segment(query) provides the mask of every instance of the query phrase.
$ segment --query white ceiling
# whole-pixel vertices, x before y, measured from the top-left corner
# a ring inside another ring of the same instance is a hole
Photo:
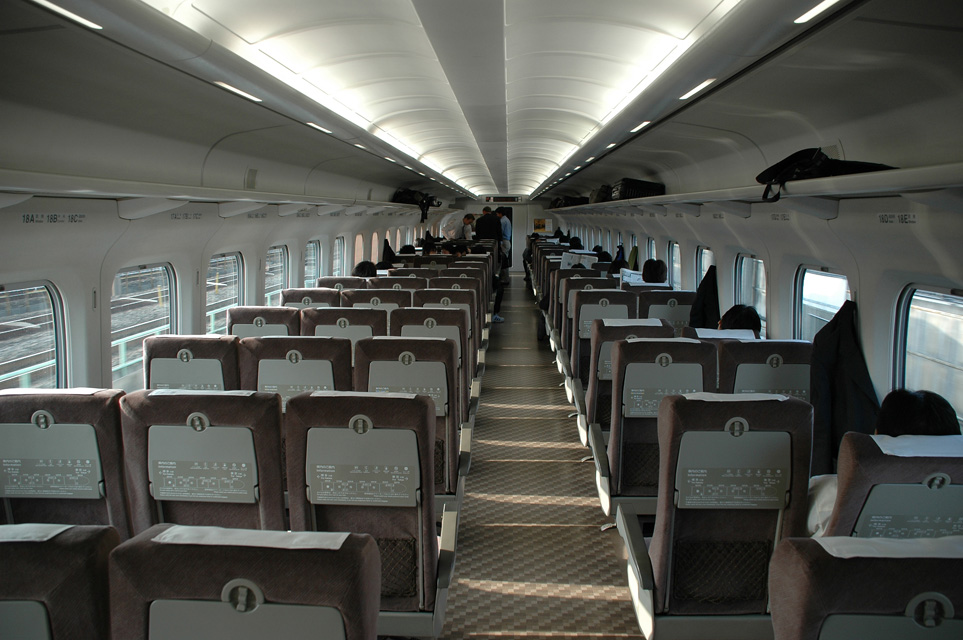
[[[330,0],[142,0],[286,82],[367,131],[477,195],[492,194],[531,194],[561,167],[563,162],[596,137],[606,124],[702,36],[718,25],[741,0],[479,0],[471,3],[446,0],[364,0],[349,2]],[[783,3],[790,17],[799,16],[798,5],[813,5],[813,0]]]

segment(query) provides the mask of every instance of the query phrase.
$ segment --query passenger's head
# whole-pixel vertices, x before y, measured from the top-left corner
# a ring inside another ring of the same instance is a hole
[[[394,268],[394,266],[391,262],[382,260],[375,265],[376,270],[388,270]]]
[[[401,247],[398,252],[400,254],[415,254],[416,250],[414,246],[410,244],[406,244]]]
[[[569,244],[571,249],[583,249],[583,245],[581,240],[578,236],[574,236],[569,239]]]
[[[961,435],[960,427],[954,410],[948,401],[938,394],[923,390],[914,392],[904,389],[892,390],[884,399],[877,418],[876,433],[883,435],[897,436],[902,435]]]
[[[665,283],[667,279],[667,266],[664,261],[655,259],[649,259],[644,262],[642,270],[642,278],[644,282],[653,283]]]
[[[422,246],[422,251],[423,255],[433,254],[437,252],[437,246],[433,240],[425,240]]]
[[[595,245],[591,250],[597,254],[602,252],[604,248],[600,245]]]
[[[610,262],[613,260],[612,256],[609,252],[602,250],[598,250],[600,251],[596,251],[597,260],[601,262]]]
[[[352,272],[352,276],[359,277],[375,277],[377,274],[377,267],[373,262],[365,260],[357,263]]]
[[[751,330],[758,336],[761,331],[761,320],[755,308],[751,306],[738,304],[732,307],[723,315],[718,324],[719,329],[736,329]]]
[[[464,216],[462,221],[464,225],[468,225],[473,223],[475,219],[474,215],[472,214],[467,214]]]
[[[505,208],[499,207],[495,210],[496,215],[500,218],[504,217],[506,213],[504,209]]]
[[[484,215],[490,214],[493,212],[492,211],[491,207],[487,206],[483,208],[482,213]]]
[[[607,271],[608,275],[613,276],[619,275],[622,268],[628,268],[628,263],[624,260],[615,260],[611,262],[611,263]]]

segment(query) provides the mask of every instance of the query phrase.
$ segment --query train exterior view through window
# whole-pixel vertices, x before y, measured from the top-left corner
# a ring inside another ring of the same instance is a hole
[[[290,637],[397,638],[646,638],[770,640],[963,637],[963,54],[961,0],[482,0],[5,0],[0,3],[0,575],[0,638]]]

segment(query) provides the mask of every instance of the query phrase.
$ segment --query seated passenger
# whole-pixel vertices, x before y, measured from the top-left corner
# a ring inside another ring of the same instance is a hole
[[[603,251],[603,247],[600,245],[595,245],[592,249],[593,252],[597,254],[601,253]]]
[[[665,283],[667,279],[667,266],[664,261],[655,259],[648,259],[643,263],[642,274],[643,281],[649,283]]]
[[[911,391],[904,389],[896,389],[887,394],[882,403],[877,418],[875,434],[895,437],[903,435],[960,435],[961,433],[955,410],[945,398],[931,391]],[[834,473],[809,478],[809,511],[807,529],[811,537],[822,537],[833,510],[837,491],[837,477]]]
[[[373,262],[365,260],[358,263],[354,268],[351,275],[355,277],[373,277],[377,276],[377,267]]]
[[[401,247],[398,251],[399,254],[416,254],[416,250],[414,246],[410,244],[406,244]]]
[[[387,270],[395,268],[392,262],[383,260],[375,265],[376,270]]]
[[[761,334],[761,320],[755,308],[747,305],[737,304],[730,308],[721,318],[718,324],[718,328],[723,330],[740,329],[753,331],[757,337]]]
[[[615,260],[611,262],[611,263],[607,271],[607,275],[614,277],[619,276],[622,268],[628,269],[628,262],[624,260]]]
[[[583,249],[583,245],[581,240],[578,236],[574,236],[569,239],[569,248],[575,250],[579,250]]]
[[[612,257],[610,253],[606,251],[600,249],[599,251],[596,251],[597,260],[601,262],[612,262]]]

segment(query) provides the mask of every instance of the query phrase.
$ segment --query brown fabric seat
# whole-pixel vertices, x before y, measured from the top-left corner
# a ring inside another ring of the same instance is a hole
[[[239,390],[238,355],[237,350],[238,338],[233,336],[165,335],[148,337],[144,341],[144,372],[145,388],[152,389]]]
[[[124,449],[125,473],[132,528],[135,535],[160,522],[256,529],[285,529],[281,447],[281,399],[276,393],[162,392],[144,390],[125,395],[120,402]],[[225,446],[223,438],[229,438],[230,449]]]
[[[612,348],[615,341],[630,338],[658,338],[671,339],[675,333],[667,321],[634,318],[626,321],[598,319],[592,321],[589,345],[589,364],[585,400],[586,413],[579,417],[579,435],[583,444],[588,445],[588,425],[594,423],[598,424],[604,436],[608,437],[611,418],[612,384]]]
[[[168,637],[184,637],[185,632],[211,638],[236,638],[238,627],[259,637],[286,637],[285,625],[293,616],[320,615],[319,607],[333,608],[333,615],[320,620],[318,638],[330,631],[342,631],[346,639],[375,640],[380,586],[380,564],[377,546],[371,536],[354,533],[336,537],[323,534],[235,530],[162,524],[154,526],[116,549],[110,558],[110,594],[112,637],[139,640],[165,633]],[[246,608],[237,608],[243,592]]]
[[[281,394],[283,406],[293,394],[318,390],[350,390],[352,383],[351,361],[352,347],[351,341],[346,338],[321,338],[313,337],[281,337],[243,338],[239,344],[240,383],[242,389]],[[274,361],[271,366],[266,361]]]
[[[612,354],[612,403],[609,441],[606,445],[590,432],[590,439],[597,467],[597,482],[603,510],[607,515],[615,512],[615,503],[631,501],[640,512],[654,513],[659,480],[659,443],[657,425],[659,402],[667,395],[714,390],[716,355],[714,345],[683,339],[669,339],[665,340],[638,338],[614,343]]]
[[[419,268],[414,268],[407,267],[403,268],[389,269],[389,276],[394,277],[414,277],[418,278],[429,279],[437,275],[438,269],[434,269],[429,267]]]
[[[487,298],[481,278],[467,277],[462,278],[458,277],[438,276],[429,281],[429,289],[456,290],[469,290],[474,291],[479,305],[479,316],[482,321],[482,328],[486,323],[486,316],[489,310],[491,300]]]
[[[554,323],[556,323],[558,309],[563,300],[562,295],[562,281],[568,278],[600,278],[604,275],[602,272],[591,269],[561,269],[558,263],[552,262],[547,267],[548,271],[547,278],[548,282],[546,294],[549,298],[549,304],[547,312]],[[560,328],[556,325],[556,329]]]
[[[441,272],[439,277],[452,278],[475,278],[481,281],[481,293],[482,299],[490,302],[494,300],[494,282],[495,272],[480,264],[476,266],[460,267],[450,266]]]
[[[39,628],[34,631],[48,631],[51,640],[101,640],[109,637],[110,620],[108,606],[108,555],[119,542],[117,531],[110,526],[67,526],[63,530],[57,525],[43,524],[25,525],[0,525],[0,564],[3,568],[3,577],[0,581],[0,629],[0,638],[22,638],[27,630],[22,627],[7,627],[14,623],[15,613],[5,607],[37,607],[32,603],[39,603],[46,621],[38,620]],[[28,604],[17,605],[9,601],[20,601]]]
[[[15,491],[5,489],[6,509],[0,511],[0,524],[47,523],[89,525],[109,525],[115,528],[121,539],[127,539],[131,534],[125,493],[119,401],[124,392],[117,390],[62,390],[58,392],[41,392],[25,389],[13,389],[0,392],[0,438],[9,437],[12,441],[1,447],[5,458],[21,460],[21,466],[34,462],[13,447],[26,443],[19,430],[37,431],[34,435],[40,442],[53,447],[48,457],[86,459],[88,444],[97,451],[101,487],[93,477],[92,467],[85,465],[91,484],[81,494],[66,490],[60,496],[50,495],[51,489],[29,490],[22,485]],[[89,425],[93,429],[82,428],[81,452],[74,443],[64,449],[57,425]],[[42,430],[37,425],[41,424],[41,414],[48,426]],[[20,466],[19,471],[27,473],[34,469]],[[4,475],[12,473],[14,467],[7,467]]]
[[[473,290],[458,290],[429,288],[418,290],[413,293],[413,307],[444,308],[451,307],[467,309],[471,320],[471,329],[473,349],[476,351],[482,348],[482,329],[484,325],[484,320],[478,300],[477,293]]]
[[[368,283],[368,289],[395,289],[412,290],[426,288],[428,277],[419,277],[412,275],[406,275],[404,276],[382,276],[371,278]]]
[[[665,318],[672,324],[676,331],[676,337],[681,336],[682,328],[688,325],[691,307],[695,300],[696,291],[656,290],[639,292],[639,317],[654,318]]]
[[[855,539],[847,537],[823,538],[785,538],[776,547],[770,564],[769,579],[773,629],[776,640],[841,640],[855,637],[924,640],[945,632],[945,637],[960,637],[963,619],[963,538],[955,536],[937,539]],[[949,615],[949,602],[955,614]],[[932,626],[925,626],[927,617]]]
[[[636,319],[638,315],[638,298],[635,294],[611,288],[609,289],[575,290],[573,297],[573,324],[570,342],[568,348],[570,355],[570,365],[573,380],[578,380],[583,387],[587,385],[591,357],[590,344],[592,323],[595,318],[628,319]]]
[[[411,307],[412,301],[412,290],[408,289],[344,289],[342,293],[341,307],[371,308],[382,309],[388,312],[395,308]]]
[[[724,340],[718,343],[719,355],[719,390],[723,393],[742,393],[753,392],[786,394],[809,402],[810,363],[813,343],[807,341],[753,340],[738,341]]]
[[[559,348],[565,350],[565,365],[568,366],[568,350],[571,344],[572,328],[574,305],[574,292],[579,290],[610,289],[614,286],[615,280],[605,277],[592,278],[582,277],[569,277],[559,281],[560,290],[559,299],[553,319],[554,325],[559,335]]]
[[[337,307],[341,305],[340,292],[338,289],[330,288],[290,288],[281,290],[281,305],[288,306],[300,309],[308,308]]]
[[[239,337],[266,336],[295,336],[300,335],[300,315],[298,309],[285,306],[238,306],[227,309],[227,321],[228,333]]]
[[[453,529],[458,514],[447,514],[442,526],[442,551],[437,544],[435,503],[433,499],[435,423],[434,403],[428,396],[396,393],[321,392],[299,395],[291,400],[285,417],[291,522],[292,530],[347,531],[370,534],[377,540],[381,555],[381,618],[378,634],[428,636],[440,633],[454,559]],[[418,630],[403,626],[407,615]],[[358,468],[373,469],[367,475]],[[390,474],[378,473],[382,467]]]
[[[771,638],[771,622],[767,613],[769,561],[774,547],[782,538],[805,535],[808,472],[811,457],[812,406],[797,399],[773,395],[696,394],[667,396],[660,405],[658,420],[660,458],[658,500],[652,540],[646,549],[639,515],[620,505],[617,521],[628,550],[630,589],[642,632],[648,637],[659,637],[661,627],[668,636],[679,637],[691,626],[686,637],[696,637],[699,629],[708,637]]]
[[[963,436],[876,436],[849,431],[843,436],[839,454],[837,495],[826,531],[827,536],[932,537],[962,534],[963,524],[959,517],[963,512],[960,486],[963,482]]]
[[[356,332],[348,327],[367,327],[364,337],[387,335],[387,329],[388,315],[386,310],[373,308],[359,307],[339,307],[335,308],[307,309],[302,310],[301,328],[303,336],[332,337],[350,337],[353,342],[360,338],[355,336]]]
[[[454,342],[446,339],[389,337],[358,340],[355,349],[354,390],[359,391],[417,393],[432,395],[435,405],[434,494],[457,502],[462,497],[458,489],[464,485],[458,478],[459,444],[458,436],[460,403]],[[390,383],[379,384],[377,380],[372,380],[372,368],[387,369],[410,363],[419,368],[417,373],[399,375]],[[436,382],[424,378],[423,364],[443,376],[445,388],[435,386]]]
[[[475,363],[475,354],[470,341],[469,329],[471,324],[468,314],[465,310],[417,307],[393,310],[390,315],[391,335],[401,337],[440,337],[454,339],[456,346],[456,364],[459,374],[456,381],[457,387],[458,407],[456,415],[460,425],[469,421],[469,399]]]
[[[362,277],[350,276],[322,276],[317,279],[315,285],[319,288],[332,288],[340,291],[344,289],[362,289],[367,288],[367,279]]]

